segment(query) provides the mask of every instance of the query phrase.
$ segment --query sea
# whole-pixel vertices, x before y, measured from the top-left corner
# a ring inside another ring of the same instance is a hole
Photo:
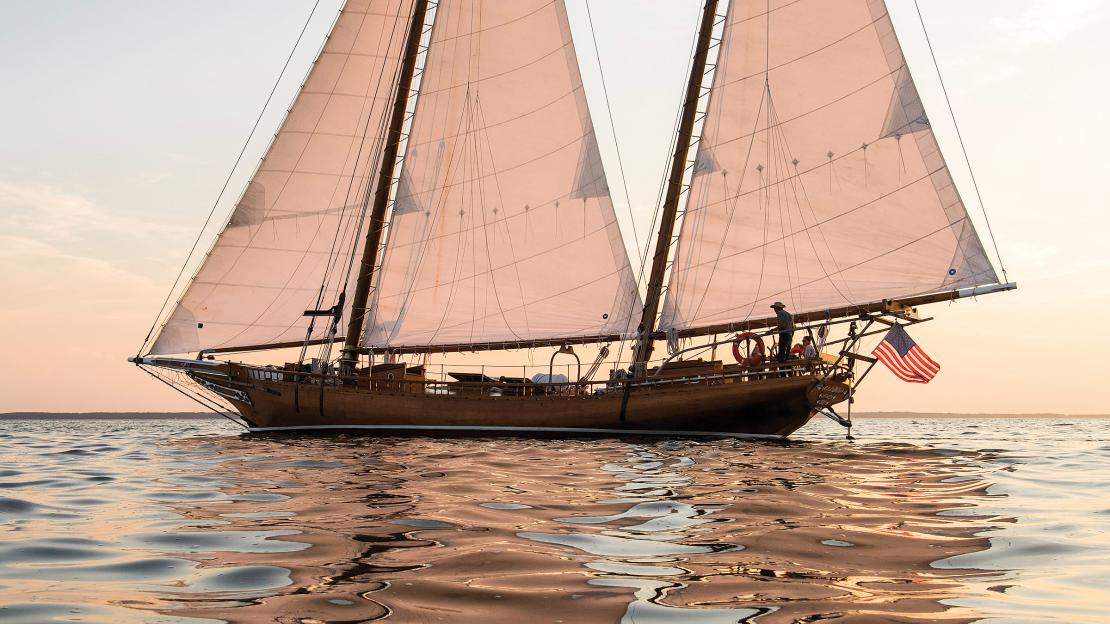
[[[859,622],[1110,623],[1110,419],[1104,418],[860,418],[849,441],[836,423],[816,419],[786,442],[721,439],[643,438],[559,439],[242,435],[233,423],[215,419],[0,419],[0,623],[60,622],[163,623],[265,622],[550,623],[688,624]]]

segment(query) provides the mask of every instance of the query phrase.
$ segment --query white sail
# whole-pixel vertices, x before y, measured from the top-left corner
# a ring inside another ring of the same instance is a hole
[[[346,257],[365,235],[365,224],[359,229],[358,218],[369,183],[373,184],[381,159],[382,139],[411,12],[412,0],[348,0],[323,49],[267,153],[220,236],[161,331],[150,352],[154,354],[194,352],[198,350],[296,342],[304,339],[309,319],[302,316],[303,310],[332,306],[345,285]],[[313,338],[324,338],[328,323],[318,321]],[[320,297],[326,274],[330,276]]]
[[[365,344],[378,348],[535,341],[628,333],[632,313],[639,314],[640,298],[615,216],[587,105],[562,0],[516,0],[509,2],[442,0],[438,6],[384,256],[370,307]]]
[[[997,282],[996,276],[945,165],[882,0],[732,0],[729,10],[704,128],[661,320],[661,329],[701,328],[773,316],[768,304],[780,299],[794,312],[818,311]]]

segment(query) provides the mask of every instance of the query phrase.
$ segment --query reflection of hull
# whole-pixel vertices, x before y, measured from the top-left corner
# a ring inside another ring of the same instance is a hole
[[[459,392],[448,387],[436,394],[424,383],[324,384],[286,380],[282,375],[258,375],[258,369],[230,365],[229,375],[194,374],[195,380],[208,381],[209,389],[226,388],[221,394],[235,406],[254,430],[336,429],[384,429],[396,432],[427,433],[434,430],[503,433],[566,433],[717,434],[785,437],[800,428],[820,409],[846,399],[848,388],[846,384],[807,375],[746,380],[697,378],[634,386],[626,392],[618,388],[594,393],[568,392],[519,396],[492,396],[479,387],[460,385]]]

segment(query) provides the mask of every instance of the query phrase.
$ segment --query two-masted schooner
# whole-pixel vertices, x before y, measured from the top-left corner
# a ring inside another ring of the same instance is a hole
[[[940,152],[883,0],[705,0],[652,250],[635,270],[618,227],[563,0],[348,0],[264,158],[187,288],[132,362],[210,406],[233,407],[252,430],[366,429],[399,432],[789,435],[819,412],[835,417],[877,360],[861,352],[861,341],[897,325],[921,323],[915,306],[1011,289],[996,273]],[[794,313],[794,332],[814,337],[821,356],[777,358],[766,343],[792,339],[774,324],[776,300]],[[291,361],[263,366],[222,360],[225,354],[278,349],[300,350]],[[555,356],[579,358],[573,348],[597,351],[592,367],[554,365]],[[481,351],[483,364],[457,367],[435,359]],[[519,360],[541,354],[538,372]],[[667,356],[654,358],[656,342],[667,342]]]

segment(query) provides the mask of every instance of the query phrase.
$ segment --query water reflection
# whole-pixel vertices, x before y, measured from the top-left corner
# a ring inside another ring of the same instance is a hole
[[[264,437],[177,437],[158,431],[117,431],[96,435],[25,434],[8,440],[36,458],[0,456],[0,511],[5,533],[0,548],[0,621],[58,621],[77,616],[87,621],[368,622],[673,622],[794,622],[909,619],[969,621],[975,612],[949,603],[967,594],[978,572],[931,564],[988,547],[977,534],[997,521],[967,513],[987,487],[971,453],[941,455],[908,445],[774,444],[733,441],[466,440]]]
[[[667,593],[687,587],[687,583],[664,580],[670,577],[690,577],[694,571],[677,565],[685,561],[684,555],[733,552],[743,549],[741,545],[724,543],[692,544],[679,541],[694,538],[699,531],[698,526],[714,522],[732,522],[733,518],[704,516],[726,509],[728,505],[690,504],[669,499],[680,497],[682,488],[693,482],[693,477],[682,472],[696,463],[691,457],[672,457],[640,447],[632,447],[626,466],[608,464],[601,468],[624,482],[612,490],[631,497],[608,500],[612,503],[632,504],[627,510],[617,514],[555,518],[557,522],[575,525],[587,525],[605,529],[594,533],[547,533],[521,532],[522,537],[540,542],[564,545],[605,558],[588,562],[584,565],[607,576],[588,580],[590,586],[630,588],[636,590],[621,620],[622,624],[648,624],[681,621],[696,624],[732,623],[750,621],[755,616],[771,612],[774,608],[685,608],[667,604]]]

